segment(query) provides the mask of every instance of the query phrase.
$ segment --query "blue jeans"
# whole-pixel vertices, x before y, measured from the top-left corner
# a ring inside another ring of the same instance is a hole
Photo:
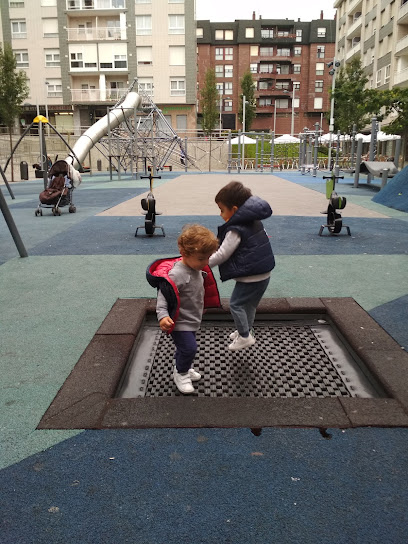
[[[197,350],[196,331],[173,331],[171,335],[176,348],[175,358],[177,371],[182,374],[187,373],[192,366]]]
[[[257,282],[246,283],[237,281],[233,290],[230,301],[230,310],[239,334],[244,337],[248,337],[254,322],[257,307],[269,284],[270,278]]]

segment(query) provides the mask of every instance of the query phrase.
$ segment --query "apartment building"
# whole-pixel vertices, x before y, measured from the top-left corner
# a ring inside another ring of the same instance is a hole
[[[17,59],[17,66],[26,71],[29,81],[30,95],[25,104],[21,124],[30,124],[37,113],[37,103],[42,114],[48,114],[51,123],[63,132],[88,126],[107,113],[107,108],[113,106],[137,76],[140,87],[148,92],[175,129],[196,128],[196,45],[194,11],[194,0],[0,0],[1,14],[1,40],[11,44]]]
[[[336,58],[343,63],[349,63],[355,55],[360,57],[371,88],[388,89],[408,86],[408,0],[336,0],[334,6],[337,10],[337,27]]]
[[[236,20],[232,22],[218,23],[202,20],[197,22],[198,78],[198,91],[204,84],[206,70],[211,67],[215,70],[217,85],[220,95],[220,113],[223,128],[235,129],[242,128],[238,118],[239,104],[241,91],[240,81],[244,73],[249,70],[253,76],[255,86],[256,108],[256,117],[250,130],[274,131],[278,134],[290,133],[293,125],[295,135],[305,128],[314,129],[316,122],[323,124],[323,130],[328,131],[328,124],[324,114],[330,110],[329,90],[333,81],[326,64],[333,59],[335,48],[335,21],[324,19],[322,13],[320,19],[309,22],[256,18],[255,11],[251,20]]]

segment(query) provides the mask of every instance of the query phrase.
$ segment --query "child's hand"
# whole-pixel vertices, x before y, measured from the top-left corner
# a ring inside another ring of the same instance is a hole
[[[162,318],[159,323],[161,329],[165,332],[169,331],[172,327],[174,325],[174,321],[168,316]]]

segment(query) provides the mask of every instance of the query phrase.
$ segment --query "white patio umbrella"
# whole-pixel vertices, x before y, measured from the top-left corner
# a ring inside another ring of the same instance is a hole
[[[292,136],[288,134],[283,134],[283,135],[277,138],[275,138],[274,142],[278,144],[295,143],[300,143],[300,139],[296,137]]]
[[[367,135],[361,134],[362,133],[357,133],[355,137],[356,142],[360,139],[364,140],[363,141],[363,143],[370,143],[371,139],[371,134]]]
[[[242,143],[247,144],[255,144],[256,142],[255,140],[244,135],[240,135],[240,137],[236,137],[230,140],[232,145],[237,145],[239,142],[239,140],[242,146]]]
[[[399,139],[402,137],[398,135],[388,134],[387,134],[381,131],[378,131],[377,136],[377,140],[380,141],[387,141]]]

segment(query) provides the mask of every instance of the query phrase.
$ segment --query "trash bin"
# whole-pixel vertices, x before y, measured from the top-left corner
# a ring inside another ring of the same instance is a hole
[[[97,162],[97,171],[102,171],[102,163],[101,159],[98,159]]]
[[[28,163],[25,161],[21,161],[20,164],[20,176],[21,180],[27,180],[29,179],[28,168]]]

